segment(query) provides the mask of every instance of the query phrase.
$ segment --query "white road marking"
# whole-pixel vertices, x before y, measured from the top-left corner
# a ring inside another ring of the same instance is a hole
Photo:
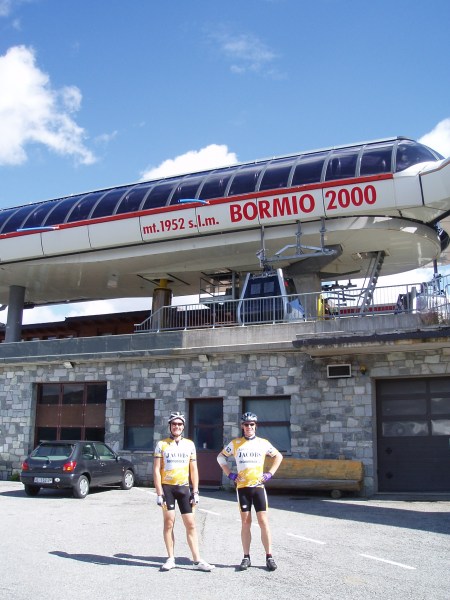
[[[411,566],[400,563],[386,559],[381,558],[366,554],[360,554],[360,556],[374,560],[386,563],[406,569],[411,570],[416,570],[416,567]]]
[[[198,508],[198,511],[214,515],[219,516],[221,516],[221,514],[219,513],[204,509],[200,508]]]
[[[307,541],[321,545],[326,545],[326,542],[318,540],[317,540],[303,536],[290,533],[287,533],[288,536],[293,537]]]

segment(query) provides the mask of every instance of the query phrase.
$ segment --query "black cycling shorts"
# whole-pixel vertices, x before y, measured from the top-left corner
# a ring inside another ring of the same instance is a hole
[[[241,512],[250,512],[253,505],[256,512],[267,511],[268,505],[266,490],[262,485],[257,487],[246,487],[237,489],[237,494],[239,506]]]
[[[190,490],[189,486],[172,485],[164,484],[162,486],[167,508],[167,510],[175,510],[175,504],[178,504],[181,514],[193,513],[193,509],[190,500]]]

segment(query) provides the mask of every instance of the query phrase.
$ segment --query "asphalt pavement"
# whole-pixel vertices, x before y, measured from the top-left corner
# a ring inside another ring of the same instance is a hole
[[[0,482],[0,598],[7,600],[66,600],[81,597],[91,600],[225,600],[248,597],[263,600],[300,599],[341,600],[450,600],[450,498],[390,497],[329,499],[326,495],[300,494],[269,494],[270,518],[273,540],[273,553],[278,565],[277,571],[267,572],[257,523],[252,526],[252,568],[242,573],[237,567],[241,561],[240,520],[235,496],[232,492],[202,490],[196,517],[202,557],[217,567],[210,574],[193,570],[182,522],[178,515],[175,530],[177,567],[168,573],[159,570],[166,557],[162,534],[161,509],[157,506],[154,489],[148,488],[94,490],[83,500],[74,499],[68,492],[42,491],[35,499],[25,496],[21,482]]]

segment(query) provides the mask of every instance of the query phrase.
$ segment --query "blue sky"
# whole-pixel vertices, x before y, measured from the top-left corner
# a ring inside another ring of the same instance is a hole
[[[404,135],[424,141],[445,155],[450,156],[450,3],[446,0],[379,0],[372,2],[361,0],[128,0],[0,0],[0,208],[137,181],[146,178],[394,135]],[[66,308],[64,315],[125,309],[118,302]],[[26,311],[25,321],[51,320],[61,313],[55,308]]]

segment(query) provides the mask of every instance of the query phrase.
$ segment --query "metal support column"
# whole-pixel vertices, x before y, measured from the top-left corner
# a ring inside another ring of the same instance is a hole
[[[23,314],[25,294],[25,287],[14,285],[10,287],[7,320],[5,331],[5,343],[22,341],[21,340],[22,320]]]

